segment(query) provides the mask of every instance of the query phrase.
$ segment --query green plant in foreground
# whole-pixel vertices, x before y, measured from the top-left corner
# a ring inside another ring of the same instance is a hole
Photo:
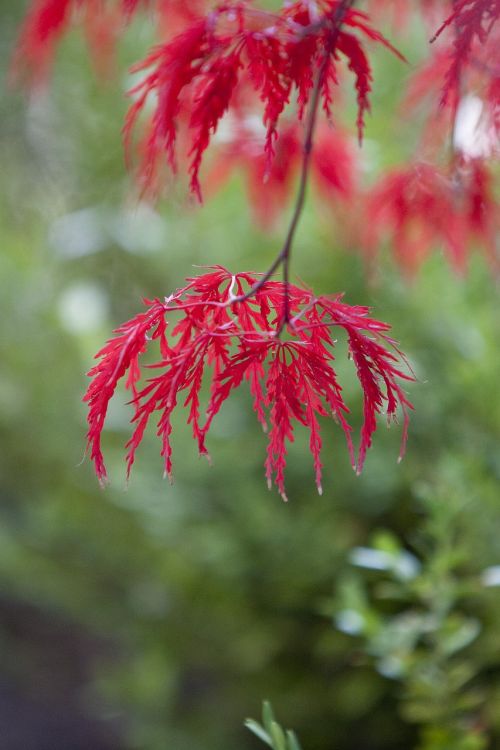
[[[491,606],[487,589],[498,585],[495,575],[497,567],[475,571],[462,539],[467,518],[465,510],[452,501],[445,503],[426,499],[429,516],[423,534],[413,540],[416,554],[405,549],[392,533],[381,531],[375,534],[370,547],[358,547],[351,552],[350,561],[360,572],[350,570],[341,584],[336,600],[335,624],[341,631],[361,639],[361,650],[380,675],[397,682],[402,688],[397,694],[398,707],[405,720],[420,727],[418,750],[483,750],[488,747],[488,713],[495,713],[495,708],[488,709],[487,670],[494,666],[488,653],[480,653],[489,640],[487,607]]]
[[[244,724],[249,730],[270,747],[274,750],[302,750],[299,742],[295,734],[292,730],[284,730],[280,724],[276,721],[270,701],[264,701],[262,712],[262,725],[252,719],[247,719]]]

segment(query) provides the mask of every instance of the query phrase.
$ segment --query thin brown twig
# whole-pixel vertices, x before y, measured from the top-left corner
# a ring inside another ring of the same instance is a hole
[[[303,148],[303,156],[299,186],[293,211],[285,240],[279,253],[269,268],[253,286],[245,294],[237,296],[231,299],[231,303],[243,302],[257,293],[276,271],[279,267],[283,265],[283,278],[285,289],[283,315],[280,327],[277,332],[278,337],[289,320],[289,296],[288,291],[291,250],[297,227],[303,211],[306,196],[316,123],[318,114],[321,91],[330,57],[335,48],[344,18],[349,9],[353,6],[356,0],[342,0],[330,22],[331,30],[324,52],[320,67],[317,73],[312,95]]]

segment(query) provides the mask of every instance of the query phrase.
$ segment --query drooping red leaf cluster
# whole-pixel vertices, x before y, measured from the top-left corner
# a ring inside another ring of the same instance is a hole
[[[162,28],[176,29],[180,21],[191,20],[204,6],[203,0],[183,0],[182,4],[174,0],[33,0],[22,26],[13,62],[13,74],[15,78],[24,78],[32,85],[38,85],[46,81],[58,46],[63,36],[75,22],[82,25],[86,35],[93,59],[101,70],[108,64],[118,37],[123,28],[139,10],[144,9],[154,13],[162,21]]]
[[[472,249],[481,247],[494,273],[498,274],[500,263],[498,240],[500,210],[495,179],[499,171],[495,163],[500,155],[500,30],[498,22],[500,7],[498,0],[457,0],[448,16],[435,33],[433,51],[411,77],[403,103],[404,110],[413,114],[417,108],[431,113],[424,124],[420,145],[426,161],[417,157],[413,165],[384,174],[363,203],[368,218],[363,245],[371,254],[383,240],[390,239],[394,254],[406,272],[412,274],[433,249],[441,249],[456,271],[463,272]]]
[[[182,33],[166,44],[158,47],[143,61],[134,67],[134,72],[150,71],[130,93],[136,98],[127,116],[124,132],[126,145],[129,152],[132,132],[148,100],[155,94],[155,103],[141,147],[140,181],[146,189],[155,187],[159,164],[165,157],[172,170],[176,169],[178,130],[187,131],[191,191],[201,198],[199,175],[202,157],[223,116],[233,107],[238,114],[259,99],[263,106],[262,120],[265,129],[264,148],[269,169],[274,155],[280,120],[287,106],[295,97],[298,120],[302,119],[308,105],[316,76],[322,73],[321,92],[324,111],[330,115],[333,92],[338,80],[338,60],[343,57],[354,74],[358,105],[357,126],[359,139],[362,135],[365,114],[368,109],[372,78],[370,65],[361,38],[379,42],[398,54],[385,38],[370,25],[368,16],[360,11],[347,9],[337,0],[322,0],[315,5],[317,13],[313,15],[311,4],[301,0],[284,7],[280,13],[270,14],[244,4],[221,4],[205,17],[196,20]]]
[[[500,154],[500,0],[365,0],[362,13],[353,3],[328,0],[286,2],[274,13],[249,0],[217,3],[205,0],[32,0],[20,37],[14,64],[16,72],[34,83],[45,78],[59,40],[73,22],[82,22],[95,60],[104,66],[116,39],[130,19],[142,10],[154,19],[161,44],[132,69],[144,77],[131,93],[133,99],[123,131],[129,162],[138,163],[137,174],[142,191],[155,196],[162,188],[165,167],[188,169],[192,191],[201,198],[200,171],[206,151],[216,133],[219,141],[206,181],[211,191],[237,166],[244,170],[251,204],[259,224],[268,228],[287,203],[295,188],[303,154],[304,131],[315,83],[321,72],[320,100],[328,120],[335,114],[335,131],[322,126],[316,130],[310,174],[343,229],[359,220],[359,207],[365,199],[355,176],[353,152],[346,139],[337,137],[346,124],[339,125],[343,63],[353,72],[358,107],[357,130],[361,135],[372,83],[371,67],[365,47],[369,40],[391,47],[375,26],[385,18],[400,34],[418,14],[436,41],[406,87],[402,110],[412,117],[416,106],[426,117],[413,163],[430,162],[436,174],[443,172],[448,182],[458,184],[462,214],[470,179],[463,179],[462,166],[455,175],[456,165],[471,160],[467,173],[488,175],[488,186],[496,169],[489,164]],[[404,254],[397,248],[394,256],[413,268],[443,240],[439,222],[427,221],[424,244],[406,242]],[[475,191],[476,206],[484,198],[481,213],[489,216],[495,209],[495,190],[489,186],[485,192]],[[448,256],[456,267],[464,252],[451,251],[452,241],[447,239]],[[379,226],[378,237],[393,235],[395,229]],[[476,135],[470,126],[472,110],[478,113]],[[439,189],[435,204],[447,205]],[[380,185],[388,184],[393,177],[381,175]],[[418,214],[418,207],[410,207],[409,215]],[[390,209],[379,214],[390,218]],[[373,195],[375,204],[382,187]],[[256,137],[256,122],[262,132]]]
[[[93,378],[84,400],[88,403],[88,446],[99,479],[105,482],[106,472],[101,449],[101,436],[109,403],[120,380],[126,376],[125,386],[131,391],[134,431],[127,445],[128,473],[149,421],[155,418],[166,475],[172,476],[171,418],[176,407],[184,408],[200,454],[207,454],[206,439],[213,421],[232,392],[246,381],[253,397],[254,412],[268,436],[266,474],[270,488],[273,483],[286,500],[284,476],[288,444],[293,442],[296,424],[307,427],[317,486],[321,493],[321,417],[332,417],[343,431],[353,467],[360,473],[377,424],[377,416],[385,412],[388,419],[395,419],[399,408],[404,422],[402,446],[404,450],[410,404],[400,383],[414,378],[403,369],[404,359],[389,335],[389,326],[370,317],[368,308],[344,304],[340,295],[315,297],[310,290],[269,280],[259,286],[259,277],[249,273],[232,274],[218,265],[205,274],[188,280],[187,285],[165,299],[146,302],[147,309],[117,329],[114,336],[96,356],[99,361],[88,374]],[[346,333],[348,351],[363,393],[363,420],[357,457],[352,443],[349,413],[334,367],[336,339],[340,328]],[[153,376],[141,381],[141,356],[156,345],[160,359],[147,367]],[[284,327],[283,317],[285,293],[288,297],[289,323]]]
[[[478,157],[473,143],[470,149],[457,142],[457,131],[461,129],[462,121],[470,119],[464,113],[470,103],[482,112],[477,126],[484,142],[481,157],[486,158],[497,157],[500,151],[499,137],[500,133],[500,28],[498,21],[500,14],[500,2],[488,0],[469,1],[454,3],[454,12],[442,24],[433,38],[432,52],[412,76],[403,104],[404,110],[431,109],[431,114],[423,128],[423,147],[428,151],[430,146],[436,152],[450,141],[457,152],[464,151],[466,156],[470,150],[474,157]],[[475,135],[472,131],[468,136],[469,141],[475,141]]]
[[[481,246],[495,271],[500,271],[500,264],[495,247],[499,229],[500,216],[494,195],[492,177],[482,160],[460,160],[448,171],[439,170],[430,164],[422,162],[390,172],[367,195],[362,209],[366,218],[363,235],[363,245],[370,258],[388,238],[399,263],[408,275],[412,276],[437,244],[444,252],[454,269],[460,273],[464,272],[470,252],[474,247]]]
[[[246,191],[257,223],[264,229],[270,228],[294,196],[296,181],[302,164],[304,132],[299,123],[290,119],[282,127],[274,148],[275,154],[270,166],[263,150],[264,132],[254,120],[238,121],[230,128],[227,136],[218,146],[215,159],[206,181],[209,192],[219,188],[228,178],[232,171],[239,168],[245,175]],[[357,185],[357,163],[354,145],[345,132],[322,123],[317,129],[314,148],[311,159],[311,181],[331,212],[345,217],[354,198]]]
[[[464,67],[473,64],[492,66],[492,70],[496,70],[495,77],[499,76],[498,64],[500,60],[500,53],[497,48],[500,41],[497,32],[496,37],[496,57],[482,59],[481,48],[486,42],[490,36],[500,15],[500,0],[456,0],[453,4],[453,11],[440,26],[433,37],[433,42],[446,28],[451,28],[453,35],[453,46],[450,52],[450,64],[445,79],[445,83],[441,103],[445,104],[452,95],[456,99],[459,95],[459,89]],[[479,56],[474,59],[474,53],[479,49]]]

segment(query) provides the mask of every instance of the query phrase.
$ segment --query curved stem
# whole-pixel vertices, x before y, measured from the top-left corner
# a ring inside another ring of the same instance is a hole
[[[285,287],[283,317],[277,335],[279,336],[283,328],[289,321],[289,296],[288,291],[291,251],[297,227],[303,211],[307,189],[315,131],[322,88],[330,57],[335,49],[345,15],[354,4],[356,0],[342,0],[333,16],[329,21],[331,32],[327,40],[320,66],[317,73],[313,89],[303,147],[303,154],[299,186],[291,219],[283,245],[279,253],[269,268],[246,294],[231,298],[231,303],[244,301],[258,292],[261,287],[267,282],[279,267],[283,265],[283,279]]]

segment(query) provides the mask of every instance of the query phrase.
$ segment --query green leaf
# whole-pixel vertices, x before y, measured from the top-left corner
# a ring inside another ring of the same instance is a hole
[[[265,730],[259,723],[252,719],[245,719],[244,726],[260,739],[271,747],[273,746],[271,738]]]
[[[398,538],[390,531],[382,528],[374,533],[372,539],[372,543],[374,548],[392,555],[398,555],[402,550],[401,544]]]
[[[285,735],[280,725],[274,720],[271,724],[271,736],[274,750],[287,750],[286,745]]]
[[[461,650],[466,647],[475,640],[481,631],[481,624],[476,618],[466,618],[459,615],[451,615],[445,622],[439,635],[441,648],[446,655],[451,655]]]
[[[263,704],[262,714],[263,724],[267,732],[271,735],[271,728],[274,721],[275,723],[275,719],[272,707],[269,701],[264,701]]]
[[[290,730],[287,730],[286,734],[288,746],[288,750],[302,750],[301,746],[294,732]]]

